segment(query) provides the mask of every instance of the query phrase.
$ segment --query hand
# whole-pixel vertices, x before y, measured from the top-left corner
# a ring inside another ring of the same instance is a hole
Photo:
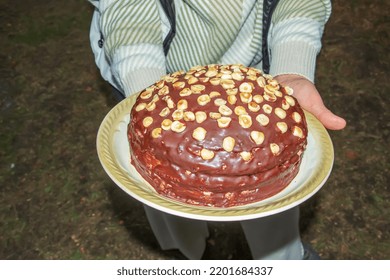
[[[293,96],[297,99],[300,104],[302,108],[313,114],[327,129],[334,130],[339,130],[343,129],[346,125],[346,120],[334,114],[325,106],[321,97],[319,93],[314,84],[302,76],[290,74],[282,75],[275,76],[276,80],[283,85],[291,87],[294,91]]]

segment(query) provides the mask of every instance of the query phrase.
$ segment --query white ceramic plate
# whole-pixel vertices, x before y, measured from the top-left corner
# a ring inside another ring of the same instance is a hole
[[[333,165],[334,155],[333,146],[328,133],[321,123],[310,113],[305,112],[309,130],[307,148],[303,157],[299,172],[292,182],[281,192],[265,200],[243,206],[224,208],[197,206],[190,205],[163,197],[156,192],[140,175],[130,163],[130,152],[127,136],[127,128],[130,118],[129,113],[136,99],[136,94],[117,104],[106,116],[101,124],[97,136],[97,150],[99,159],[105,171],[117,185],[132,197],[149,206],[167,213],[188,218],[212,221],[232,221],[253,219],[278,213],[284,211],[300,204],[311,197],[323,186],[330,174]]]

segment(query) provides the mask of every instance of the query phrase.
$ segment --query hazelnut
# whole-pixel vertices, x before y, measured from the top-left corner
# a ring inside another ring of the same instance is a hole
[[[259,114],[256,118],[256,119],[260,124],[260,125],[264,126],[268,125],[269,121],[269,120],[268,116],[267,116],[263,114]]]
[[[180,97],[181,95],[182,97],[191,95],[192,93],[191,89],[187,88],[183,88],[179,93]]]
[[[224,150],[228,152],[232,152],[234,148],[235,144],[235,139],[233,137],[227,136],[229,137],[225,137],[223,140],[222,146]]]
[[[234,109],[235,114],[238,115],[247,114],[246,109],[242,106],[236,106]]]
[[[209,70],[205,73],[206,78],[207,77],[211,77],[209,78],[214,77],[218,74],[218,71],[215,69],[211,69]]]
[[[232,89],[228,89],[227,88],[226,93],[228,96],[235,95],[238,93],[238,88],[230,88]]]
[[[143,99],[147,99],[151,97],[153,90],[149,90],[147,89],[141,93],[140,98]]]
[[[153,122],[153,118],[149,116],[148,116],[143,119],[143,123],[144,127],[149,127]]]
[[[277,122],[276,125],[281,132],[284,133],[287,131],[288,127],[286,123],[284,122]]]
[[[211,101],[210,96],[207,94],[202,94],[204,95],[200,95],[197,99],[198,104],[202,106],[203,106],[205,105]]]
[[[267,101],[271,102],[275,102],[277,99],[277,97],[272,93],[270,93],[264,92],[264,99]]]
[[[253,141],[258,145],[262,144],[264,141],[265,137],[263,132],[257,131],[251,131],[250,136]]]
[[[165,117],[166,116],[170,113],[170,109],[167,107],[166,107],[163,109],[162,110],[159,114],[161,117]]]
[[[257,78],[256,81],[259,86],[263,88],[266,84],[266,79],[262,76],[261,76]]]
[[[231,78],[238,81],[242,81],[244,78],[244,77],[241,73],[237,72],[233,72],[231,76],[233,77]]]
[[[188,108],[188,104],[187,100],[183,99],[179,100],[177,104],[177,108],[181,110],[184,110]]]
[[[286,94],[291,95],[293,95],[294,92],[292,88],[288,86],[286,86],[284,87]]]
[[[294,126],[292,131],[293,135],[300,138],[304,138],[303,132],[301,128],[297,126]]]
[[[276,144],[275,143],[271,143],[270,145],[270,149],[273,155],[277,155],[280,151],[280,147]]]
[[[287,96],[284,97],[288,104],[292,106],[296,105],[295,104],[295,101],[293,97],[287,95]]]
[[[188,84],[190,84],[191,85],[196,83],[197,81],[198,83],[198,78],[197,78],[193,76],[192,76],[188,78]]]
[[[193,138],[199,141],[203,141],[205,139],[207,132],[204,128],[200,127],[198,127],[193,131],[192,136]]]
[[[151,131],[151,134],[152,138],[157,138],[161,137],[162,129],[159,127],[154,129]]]
[[[272,113],[272,109],[273,110],[271,106],[268,104],[264,104],[262,108],[265,113],[268,114]]]
[[[171,129],[172,121],[169,119],[164,119],[161,124],[161,128],[164,130],[166,130],[166,131]]]
[[[236,103],[237,99],[238,98],[234,95],[228,95],[227,100],[229,104],[234,105]]]
[[[252,120],[250,116],[246,114],[243,114],[239,115],[239,123],[243,128],[247,128],[251,127],[252,123]]]
[[[261,109],[260,105],[255,102],[251,101],[253,102],[249,102],[248,105],[248,109],[253,112],[257,112]]]
[[[228,80],[230,79],[225,80],[221,79],[220,83],[224,89],[231,89],[235,87],[235,82],[232,80]]]
[[[221,105],[218,110],[219,112],[220,113],[225,116],[230,116],[233,112],[229,107],[225,105]]]
[[[231,118],[229,117],[223,117],[225,116],[222,117],[218,119],[217,118],[218,127],[223,128],[224,128],[228,127],[231,121]]]
[[[253,101],[254,101],[259,104],[263,102],[264,100],[263,96],[258,94],[253,96]]]
[[[167,85],[163,86],[158,92],[158,95],[163,96],[168,94],[169,93],[169,89]]]
[[[146,108],[147,104],[145,103],[140,103],[136,106],[135,110],[138,112],[141,111]]]
[[[181,81],[180,81],[173,83],[173,88],[177,90],[182,89],[185,87],[185,82]]]
[[[245,161],[249,161],[251,160],[253,156],[252,157],[252,153],[245,151],[244,151],[240,153],[241,158]]]
[[[221,79],[219,78],[211,78],[210,81],[211,84],[214,85],[219,85],[221,81]]]
[[[217,97],[221,95],[219,92],[215,91],[211,91],[209,94],[210,98],[212,98]]]
[[[217,106],[225,105],[227,102],[226,100],[221,98],[218,98],[214,100],[214,104]]]
[[[209,114],[210,118],[216,120],[222,117],[221,113],[214,112],[210,112]]]
[[[191,86],[191,90],[194,94],[198,94],[205,90],[205,86],[200,84],[196,84]]]
[[[240,92],[240,98],[243,103],[248,103],[252,101],[252,94],[247,92]]]
[[[297,112],[293,112],[291,116],[292,118],[296,123],[300,123],[302,120],[302,119],[301,115]]]
[[[171,126],[171,130],[178,133],[183,132],[185,130],[186,126],[185,124],[177,120],[176,120],[172,122]]]
[[[203,157],[201,158],[205,160],[209,160],[213,158],[214,158],[214,152],[210,150],[203,148],[200,153],[200,156]]]
[[[275,88],[268,84],[264,87],[264,95],[267,95],[274,96]]]
[[[151,111],[153,111],[156,107],[156,103],[152,101],[153,102],[148,103],[146,106],[146,110]]]
[[[195,114],[195,118],[197,123],[201,123],[207,119],[207,114],[205,112],[201,111],[197,111]]]
[[[274,113],[275,111],[275,115],[276,115],[281,119],[287,118],[286,117],[286,111],[285,111],[282,109],[278,107],[276,107]]]
[[[184,120],[187,121],[194,121],[195,119],[195,114],[193,112],[189,111],[185,111],[184,114]]]
[[[184,113],[183,110],[178,109],[176,110],[172,113],[172,119],[177,121],[182,119],[184,117]]]
[[[175,104],[171,98],[170,97],[165,100],[167,104],[168,108],[173,109],[175,106]]]
[[[239,88],[240,92],[245,93],[250,93],[252,92],[254,87],[252,83],[245,82],[243,83],[239,86]]]
[[[284,99],[282,101],[282,109],[287,110],[290,108],[290,104]]]

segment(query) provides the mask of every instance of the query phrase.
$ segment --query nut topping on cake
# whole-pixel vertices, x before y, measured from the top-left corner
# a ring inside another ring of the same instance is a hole
[[[171,126],[171,130],[175,132],[180,133],[184,131],[186,127],[186,125],[184,123],[177,120],[176,120],[172,122]]]
[[[200,153],[200,157],[201,155],[202,159],[207,160],[213,159],[215,154],[214,153],[213,151],[203,148]]]
[[[262,107],[263,111],[267,114],[271,114],[273,110],[272,106],[271,106],[268,104],[264,104]]]
[[[179,95],[183,97],[188,96],[192,94],[192,92],[190,88],[186,88],[182,89],[179,93]]]
[[[151,134],[153,138],[157,138],[161,137],[162,130],[159,126],[158,128],[154,128],[151,133]]]
[[[302,119],[301,115],[297,112],[293,112],[291,116],[292,116],[292,118],[296,123],[300,123],[302,120]]]
[[[204,106],[211,101],[211,99],[209,95],[207,94],[202,94],[204,95],[200,95],[197,99],[198,104],[202,106]]]
[[[294,126],[293,129],[293,135],[300,138],[304,138],[304,136],[303,132],[301,128],[297,126]]]
[[[237,64],[233,65],[196,66],[186,72],[180,71],[166,75],[159,81],[141,92],[132,110],[128,131],[132,154],[132,162],[137,170],[158,192],[171,198],[198,205],[225,207],[255,202],[281,191],[296,174],[306,145],[307,131],[306,119],[303,111],[294,97],[292,88],[280,85],[271,75],[263,74],[260,70]]]
[[[172,121],[173,120],[168,119],[164,119],[161,124],[161,128],[164,130],[166,130],[166,131],[171,129]]]
[[[145,127],[149,127],[153,122],[153,118],[149,116],[145,117],[143,120],[143,124]]]
[[[153,91],[148,89],[146,89],[146,90],[142,92],[140,96],[142,100],[143,99],[149,99],[152,95]]]
[[[235,144],[235,139],[232,137],[228,136],[223,139],[223,143],[222,146],[224,150],[228,152],[232,152],[234,148]]]
[[[218,119],[217,118],[218,127],[220,128],[224,128],[228,127],[232,119],[229,117],[223,117],[225,116],[222,117]]]
[[[271,143],[270,146],[271,151],[273,155],[277,155],[280,151],[280,149],[279,145],[275,143]]]
[[[201,123],[205,121],[207,118],[207,114],[205,112],[201,111],[197,111],[195,114],[195,118],[197,123]]]
[[[218,110],[221,115],[228,116],[232,115],[233,111],[227,106],[226,105],[222,105],[220,106],[219,106]]]
[[[264,126],[268,125],[269,121],[269,119],[266,115],[262,114],[259,114],[256,118],[256,120],[261,124],[259,125]]]
[[[288,129],[288,127],[286,123],[284,122],[279,122],[276,124],[279,130],[283,133],[285,133]]]
[[[138,112],[141,111],[145,109],[147,104],[145,103],[140,103],[136,106],[135,110]]]
[[[253,141],[258,145],[261,145],[264,141],[265,137],[263,132],[257,131],[251,131],[251,132],[250,136]]]
[[[294,98],[293,98],[290,96],[286,96],[284,97],[289,105],[294,106],[295,105],[295,101]]]
[[[248,128],[252,126],[252,120],[250,116],[246,114],[242,114],[240,115],[239,116],[239,124],[244,128]]]
[[[193,131],[192,136],[193,138],[199,141],[203,141],[205,139],[207,132],[204,128],[200,127],[198,127]]]
[[[286,111],[278,107],[276,108],[275,109],[275,114],[281,119],[285,119],[286,117]]]

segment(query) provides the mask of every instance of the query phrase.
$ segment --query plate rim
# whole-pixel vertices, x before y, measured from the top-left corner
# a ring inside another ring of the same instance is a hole
[[[213,221],[231,221],[246,220],[263,217],[282,212],[300,204],[308,199],[318,192],[327,180],[330,175],[333,166],[334,158],[334,151],[332,142],[328,132],[322,124],[310,113],[304,110],[305,116],[311,133],[320,145],[323,151],[320,159],[322,168],[318,168],[314,171],[317,176],[312,176],[306,180],[302,187],[270,203],[256,206],[250,207],[238,207],[220,208],[188,205],[178,201],[164,197],[155,192],[148,192],[144,189],[138,186],[134,179],[129,177],[119,164],[115,156],[112,140],[115,132],[117,132],[119,123],[123,122],[123,118],[130,113],[131,109],[137,99],[138,93],[126,98],[117,104],[106,114],[99,127],[96,140],[96,147],[99,160],[104,170],[114,183],[129,195],[141,202],[160,211],[179,216],[194,219]]]

